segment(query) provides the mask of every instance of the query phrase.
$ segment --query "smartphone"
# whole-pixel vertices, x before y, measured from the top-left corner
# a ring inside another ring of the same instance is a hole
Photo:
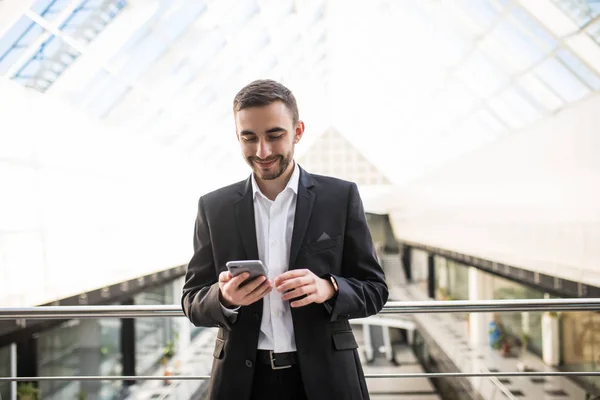
[[[232,275],[233,276],[239,275],[244,272],[249,272],[250,274],[249,278],[240,285],[240,286],[244,285],[250,281],[260,276],[267,276],[268,274],[266,268],[260,260],[240,260],[236,261],[230,261],[226,263],[226,266]]]

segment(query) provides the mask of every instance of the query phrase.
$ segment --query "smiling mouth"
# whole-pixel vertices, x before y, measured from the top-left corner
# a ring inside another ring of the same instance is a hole
[[[273,165],[274,165],[277,160],[278,159],[272,159],[274,160],[266,161],[254,161],[257,165],[263,168],[267,168],[272,166]]]

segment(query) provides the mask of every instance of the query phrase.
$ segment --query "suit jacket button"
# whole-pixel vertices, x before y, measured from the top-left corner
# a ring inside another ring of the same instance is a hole
[[[254,365],[253,364],[251,360],[247,360],[246,359],[245,364],[248,368],[250,368]]]
[[[254,319],[258,321],[260,318],[259,314],[258,313],[254,313]]]

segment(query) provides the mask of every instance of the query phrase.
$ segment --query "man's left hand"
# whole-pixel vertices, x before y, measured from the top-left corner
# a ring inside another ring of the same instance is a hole
[[[301,269],[288,271],[274,279],[274,285],[279,292],[284,293],[281,300],[285,301],[305,296],[290,303],[290,307],[301,307],[313,303],[323,303],[331,298],[335,295],[335,290],[332,283],[328,280],[320,278],[311,271],[307,269]]]

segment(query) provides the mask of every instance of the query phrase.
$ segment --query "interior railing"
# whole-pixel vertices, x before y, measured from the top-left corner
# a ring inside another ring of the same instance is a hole
[[[388,302],[379,314],[451,313],[503,312],[520,311],[600,311],[600,298],[587,298],[585,299],[533,299],[511,300],[453,301],[400,301]],[[125,306],[51,306],[29,307],[0,307],[0,320],[10,320],[19,322],[23,327],[25,320],[116,318],[179,317],[184,316],[180,305],[167,305],[157,306],[131,305]],[[501,377],[523,377],[600,376],[600,371],[581,371],[483,372],[405,373],[366,374],[365,378],[456,378],[487,377],[494,381]],[[0,377],[0,381],[57,381],[61,380],[86,381],[145,380],[206,380],[211,378],[207,375],[172,375],[168,376],[46,376],[24,377]],[[510,398],[514,398],[511,393],[501,389]],[[372,323],[376,323],[375,318],[371,317]]]

